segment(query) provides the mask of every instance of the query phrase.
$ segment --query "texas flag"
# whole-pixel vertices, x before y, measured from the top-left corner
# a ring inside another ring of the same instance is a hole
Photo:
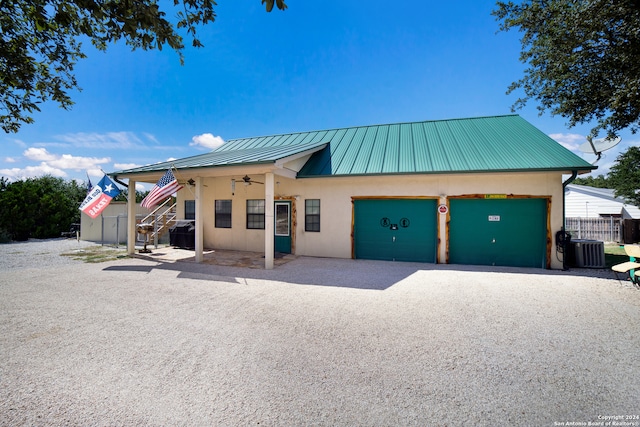
[[[99,183],[92,188],[80,206],[79,209],[88,215],[92,218],[96,218],[109,204],[112,199],[118,195],[120,191],[113,181],[106,175],[99,181]]]

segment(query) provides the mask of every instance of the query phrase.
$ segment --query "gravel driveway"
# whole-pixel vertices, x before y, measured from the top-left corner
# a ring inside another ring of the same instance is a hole
[[[91,265],[58,254],[93,245],[68,239],[0,245],[0,425],[183,426],[498,426],[608,425],[640,425],[640,291],[604,272],[566,272],[306,258],[301,257],[271,271],[127,258]]]

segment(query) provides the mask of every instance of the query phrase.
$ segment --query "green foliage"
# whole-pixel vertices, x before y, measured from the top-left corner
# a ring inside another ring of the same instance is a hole
[[[114,198],[113,197],[113,201],[122,202],[127,202],[128,200],[128,195],[126,190],[124,191],[123,191]],[[144,191],[136,190],[136,203],[140,203],[146,196],[150,191]]]
[[[640,9],[636,0],[610,1],[606,0],[524,0],[519,4],[499,1],[493,13],[501,23],[500,29],[506,31],[515,28],[522,32],[520,61],[528,65],[524,77],[510,85],[507,94],[521,89],[525,95],[516,101],[512,109],[522,108],[530,99],[536,100],[541,114],[545,111],[567,118],[569,126],[596,121],[598,125],[591,131],[594,136],[604,130],[610,137],[628,127],[634,134],[640,127]]]
[[[262,4],[266,4],[266,10],[267,12],[271,12],[273,8],[274,4],[274,0],[262,0]],[[287,6],[283,0],[276,0],[275,3],[277,4],[277,8],[281,10],[286,10]]]
[[[614,188],[616,196],[624,198],[630,203],[636,206],[640,206],[640,147],[630,147],[627,151],[619,155],[615,163],[611,168],[608,177],[612,188]]]
[[[4,229],[0,229],[0,244],[9,243],[12,241],[10,234],[5,230]]]
[[[166,45],[178,52],[183,63],[183,38],[178,31],[186,31],[195,47],[203,47],[196,35],[196,27],[215,21],[214,0],[173,0],[173,5],[178,10],[169,14],[177,18],[175,25],[166,18],[167,14],[156,0],[123,1],[119,0],[0,0],[0,125],[5,132],[17,132],[22,124],[35,122],[31,114],[39,110],[39,104],[51,100],[57,102],[63,109],[69,109],[74,104],[67,91],[79,87],[73,72],[76,63],[85,57],[80,40],[88,40],[99,50],[106,50],[109,43],[122,40],[133,49],[161,49]],[[268,12],[273,9],[274,0],[262,0]],[[276,6],[283,11],[287,7],[283,0],[275,0]]]
[[[597,175],[599,176],[595,177],[590,176],[582,178],[577,178],[572,182],[573,184],[582,185],[588,186],[596,188],[603,188],[607,189],[612,187],[609,181],[606,177],[602,175]]]
[[[619,155],[607,176],[600,175],[597,177],[576,178],[573,182],[574,184],[591,186],[597,188],[605,188],[614,189],[616,197],[620,197],[626,200],[627,202],[636,206],[640,206],[640,147],[629,147],[627,151]]]
[[[62,179],[49,176],[44,176],[39,178],[31,178],[21,181],[9,182],[4,178],[0,178],[0,230],[4,230],[13,240],[26,240],[30,238],[46,238],[59,237],[63,231],[69,231],[71,224],[80,222],[80,216],[79,205],[86,196],[86,188],[74,180],[69,182]]]

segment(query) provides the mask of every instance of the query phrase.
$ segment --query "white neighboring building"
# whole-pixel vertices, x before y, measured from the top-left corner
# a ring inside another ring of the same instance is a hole
[[[626,203],[623,199],[615,197],[613,189],[604,189],[581,185],[568,184],[565,190],[565,216],[568,218],[592,218],[611,217],[625,219],[640,219],[640,208]]]

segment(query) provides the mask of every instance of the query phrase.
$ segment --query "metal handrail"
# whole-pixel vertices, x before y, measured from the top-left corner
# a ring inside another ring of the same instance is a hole
[[[164,232],[169,226],[172,222],[175,222],[177,216],[176,212],[172,213],[171,217],[167,218],[167,213],[171,210],[166,210],[165,213],[160,216],[162,219],[162,226],[160,227],[154,227],[155,229],[154,233],[151,234],[154,238],[156,234],[160,235],[160,236],[164,234]],[[156,222],[157,220],[159,218],[156,218]]]
[[[175,222],[177,217],[175,210],[177,203],[173,203],[168,208],[167,205],[171,202],[172,198],[169,198],[152,211],[152,212],[142,219],[141,223],[147,223],[151,218],[150,224],[153,225],[153,232],[148,236],[155,241],[156,248],[158,238],[164,234],[169,227],[171,223]],[[158,224],[160,217],[162,225],[158,228]]]
[[[155,216],[157,212],[170,202],[171,202],[172,198],[168,198],[166,201],[161,204],[145,217],[143,218],[141,222],[144,223],[150,218]],[[173,203],[175,204],[172,205],[167,209],[160,215],[164,215],[169,211],[176,207],[177,204]]]

